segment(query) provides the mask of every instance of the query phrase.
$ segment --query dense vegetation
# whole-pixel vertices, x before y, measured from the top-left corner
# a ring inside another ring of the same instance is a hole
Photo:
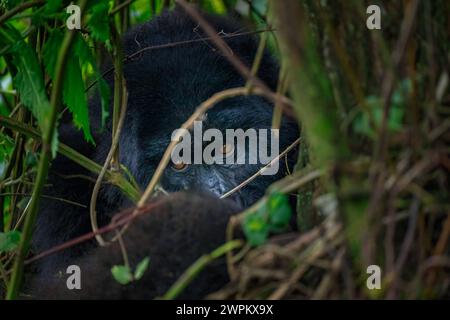
[[[217,298],[448,298],[450,290],[450,208],[449,204],[450,74],[450,3],[445,0],[428,1],[410,0],[399,1],[233,0],[200,0],[192,2],[205,11],[217,14],[234,13],[259,34],[261,48],[269,48],[279,59],[281,68],[277,92],[272,92],[253,75],[258,67],[258,54],[252,70],[240,69],[241,74],[249,79],[246,94],[256,89],[275,101],[273,127],[279,126],[281,112],[296,117],[303,131],[296,171],[268,188],[267,195],[256,204],[230,221],[228,230],[229,242],[219,249],[220,254],[226,253],[231,282],[227,287],[211,296]],[[190,11],[185,1],[159,0],[78,1],[82,15],[81,31],[70,31],[66,27],[68,1],[58,0],[40,1],[1,0],[0,7],[0,287],[6,298],[16,298],[19,291],[40,200],[50,164],[56,153],[62,153],[94,173],[101,174],[103,165],[86,158],[58,141],[58,122],[63,112],[70,112],[75,126],[82,131],[86,140],[92,142],[88,112],[88,96],[98,89],[104,108],[104,118],[110,117],[118,124],[123,84],[121,72],[124,59],[119,38],[129,27],[150,19],[165,9],[172,10],[176,2]],[[115,156],[105,168],[104,179],[115,185],[140,206],[151,196],[155,186],[139,191],[125,169],[120,170]],[[279,234],[279,226],[289,219],[290,211],[284,195],[297,195],[297,220],[300,232]],[[112,57],[117,84],[111,93],[102,79],[99,64],[103,51]],[[366,7],[377,3],[381,9],[381,29],[368,30]],[[381,289],[369,290],[366,285],[367,269],[371,264],[381,267]],[[244,229],[247,242],[238,248],[233,240],[233,230],[240,226]],[[182,281],[189,281],[189,272],[201,270],[204,259],[190,269]],[[111,102],[115,105],[113,114],[108,114],[106,106]],[[166,297],[174,297],[173,292],[184,286],[177,285]]]

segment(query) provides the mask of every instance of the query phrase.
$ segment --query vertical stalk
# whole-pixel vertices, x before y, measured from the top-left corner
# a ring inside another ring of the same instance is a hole
[[[123,56],[122,45],[119,31],[123,22],[121,20],[117,29],[115,24],[111,24],[112,35],[114,44],[113,56],[114,64],[114,96],[113,109],[112,126],[112,130],[111,141],[117,132],[120,116],[123,87],[124,85],[123,82]],[[120,153],[120,145],[117,145],[116,149],[113,155],[111,162],[111,169],[115,171],[119,171],[120,167],[120,161],[119,157]]]
[[[350,171],[354,170],[347,165],[351,155],[346,135],[340,129],[337,109],[334,99],[333,88],[319,51],[317,39],[310,25],[306,10],[298,0],[287,0],[283,1],[272,1],[277,24],[276,28],[279,32],[281,48],[287,57],[287,67],[292,77],[290,89],[295,101],[295,110],[302,123],[302,127],[310,147],[310,160],[316,167],[328,173],[324,181],[326,189],[337,196],[339,213],[346,223],[346,234],[350,249],[357,262],[360,258],[362,238],[366,221],[365,211],[367,204],[367,198],[363,193],[365,185],[365,173]]]
[[[51,145],[56,129],[56,125],[59,106],[61,103],[61,98],[65,68],[69,51],[73,41],[76,31],[71,31],[67,30],[60,49],[56,66],[56,75],[50,101],[51,107],[48,124],[43,133],[42,142],[42,147],[38,167],[37,176],[33,190],[30,204],[27,211],[23,230],[21,240],[16,258],[14,264],[13,270],[6,297],[9,300],[16,298],[20,289],[24,266],[24,260],[29,250],[31,242],[32,232],[36,221],[39,203],[43,188],[47,177],[51,156]],[[81,0],[79,4],[82,12],[86,5],[87,0]]]

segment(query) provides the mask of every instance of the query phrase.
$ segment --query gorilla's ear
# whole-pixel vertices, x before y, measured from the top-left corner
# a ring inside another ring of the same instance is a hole
[[[218,199],[209,195],[201,194],[176,193],[156,200],[157,206],[149,206],[150,210],[138,216],[130,225],[123,237],[131,269],[134,270],[139,262],[148,257],[150,262],[148,268],[141,279],[125,285],[120,284],[112,277],[111,268],[115,265],[124,265],[120,245],[116,242],[109,246],[96,248],[79,259],[67,264],[80,266],[81,282],[81,289],[68,290],[66,283],[69,276],[65,270],[54,270],[55,277],[51,279],[36,279],[31,288],[32,298],[51,299],[150,299],[163,295],[187,268],[201,256],[210,252],[225,242],[225,234],[226,226],[231,215],[240,211],[234,203]],[[220,288],[228,281],[228,277],[224,259],[220,259],[208,265],[184,291],[181,298],[198,299]],[[112,237],[115,233],[107,234],[107,238]]]

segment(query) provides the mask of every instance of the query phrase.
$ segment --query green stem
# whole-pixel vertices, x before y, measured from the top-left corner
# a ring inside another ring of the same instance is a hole
[[[16,298],[20,289],[24,266],[24,260],[28,253],[30,247],[32,234],[36,219],[40,200],[43,188],[46,181],[51,157],[51,148],[52,142],[56,129],[56,125],[59,106],[61,102],[61,96],[66,63],[70,48],[73,42],[76,31],[67,31],[63,40],[58,56],[56,67],[56,75],[50,101],[51,107],[47,126],[44,130],[42,140],[42,146],[35,185],[32,192],[31,202],[26,213],[26,217],[25,221],[18,253],[15,260],[11,280],[8,289],[6,299],[11,300]],[[86,4],[87,0],[81,0],[79,5],[82,12]]]
[[[113,107],[112,130],[112,140],[115,136],[118,128],[121,110],[122,93],[124,85],[123,70],[123,56],[121,40],[119,31],[121,27],[121,21],[118,28],[116,29],[115,25],[111,23],[111,28],[113,37],[114,45],[113,55],[114,61],[114,98]],[[120,169],[120,157],[120,147],[118,144],[114,152],[111,163],[111,168],[117,171]]]
[[[233,240],[224,244],[213,251],[210,254],[204,255],[201,257],[185,271],[181,277],[175,282],[162,298],[162,299],[167,300],[175,299],[189,284],[206,266],[214,260],[222,256],[228,252],[235,249],[242,247],[243,243],[241,240]]]
[[[93,173],[98,174],[100,173],[102,167],[98,164],[70,147],[62,143],[59,143],[58,152],[59,153]],[[107,171],[105,175],[106,180],[120,188],[126,196],[135,202],[139,201],[140,195],[140,190],[136,189],[123,175],[118,172]],[[13,119],[1,116],[0,117],[0,125],[11,129],[31,138],[38,140],[42,139],[38,131]]]

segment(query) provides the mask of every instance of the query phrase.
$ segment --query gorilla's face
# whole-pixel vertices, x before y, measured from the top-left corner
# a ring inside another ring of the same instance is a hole
[[[146,51],[136,58],[125,63],[124,72],[129,93],[127,113],[120,143],[121,162],[128,168],[143,189],[148,184],[171,140],[172,133],[188,119],[200,104],[215,94],[227,89],[246,86],[246,81],[233,67],[223,55],[207,42],[197,42],[177,47]],[[249,178],[265,165],[258,159],[256,163],[248,160],[256,151],[244,142],[224,140],[213,156],[228,158],[245,157],[244,161],[225,164],[215,163],[209,164],[174,163],[167,167],[161,180],[161,186],[168,192],[183,190],[196,190],[207,191],[220,197]],[[271,128],[273,106],[263,98],[256,96],[240,96],[222,101],[207,112],[207,117],[202,122],[203,132],[209,129],[218,130],[225,138],[227,129],[255,130]],[[193,31],[198,29],[196,23],[181,16],[173,21],[174,25],[169,29],[165,23],[154,22],[143,26],[124,38],[124,46],[127,54],[132,54],[146,46],[159,45],[172,42],[198,39],[199,34]],[[277,174],[260,176],[230,197],[244,207],[249,206],[262,196],[269,185],[283,175],[286,167],[284,159],[281,160]],[[250,68],[253,63],[258,44],[252,36],[227,39],[228,44],[235,54]],[[267,52],[262,58],[258,76],[275,91],[279,69],[276,63]],[[281,127],[278,151],[282,151],[298,137],[297,124],[284,120]],[[230,34],[240,29],[239,25],[230,24],[229,20],[215,21],[217,30]],[[119,195],[112,191],[108,196],[110,203],[115,203]],[[192,147],[191,159],[195,156],[196,149]],[[112,74],[109,79],[112,87],[113,79]],[[204,141],[205,148],[211,141]],[[245,155],[236,151],[245,150]],[[273,158],[276,154],[268,152]]]
[[[166,169],[160,182],[163,189],[169,192],[189,190],[208,192],[220,197],[250,178],[268,163],[267,157],[272,159],[296,138],[288,135],[297,131],[288,123],[284,122],[280,134],[280,140],[275,149],[271,148],[271,136],[272,106],[265,100],[259,97],[239,97],[223,101],[212,109],[186,134],[190,137],[184,142],[185,149],[180,153],[186,161],[172,161]],[[185,112],[170,116],[162,123],[154,123],[151,130],[143,120],[137,142],[139,146],[138,150],[143,150],[139,155],[142,170],[134,173],[144,189],[149,181],[170,141],[174,130],[178,129],[194,110],[186,107]],[[254,180],[232,193],[229,197],[234,200],[242,207],[247,207],[263,196],[268,186],[286,173],[285,162],[283,158],[278,167],[272,174],[259,176]],[[131,161],[136,157],[136,153],[124,151],[123,155]],[[230,131],[237,135],[242,134],[239,139],[232,135],[233,140],[227,137]],[[262,159],[259,154],[261,147],[265,153],[266,158]],[[263,136],[268,139],[266,145],[260,141]],[[252,137],[256,137],[256,145],[250,141]],[[216,139],[216,135],[220,135],[221,139]]]

